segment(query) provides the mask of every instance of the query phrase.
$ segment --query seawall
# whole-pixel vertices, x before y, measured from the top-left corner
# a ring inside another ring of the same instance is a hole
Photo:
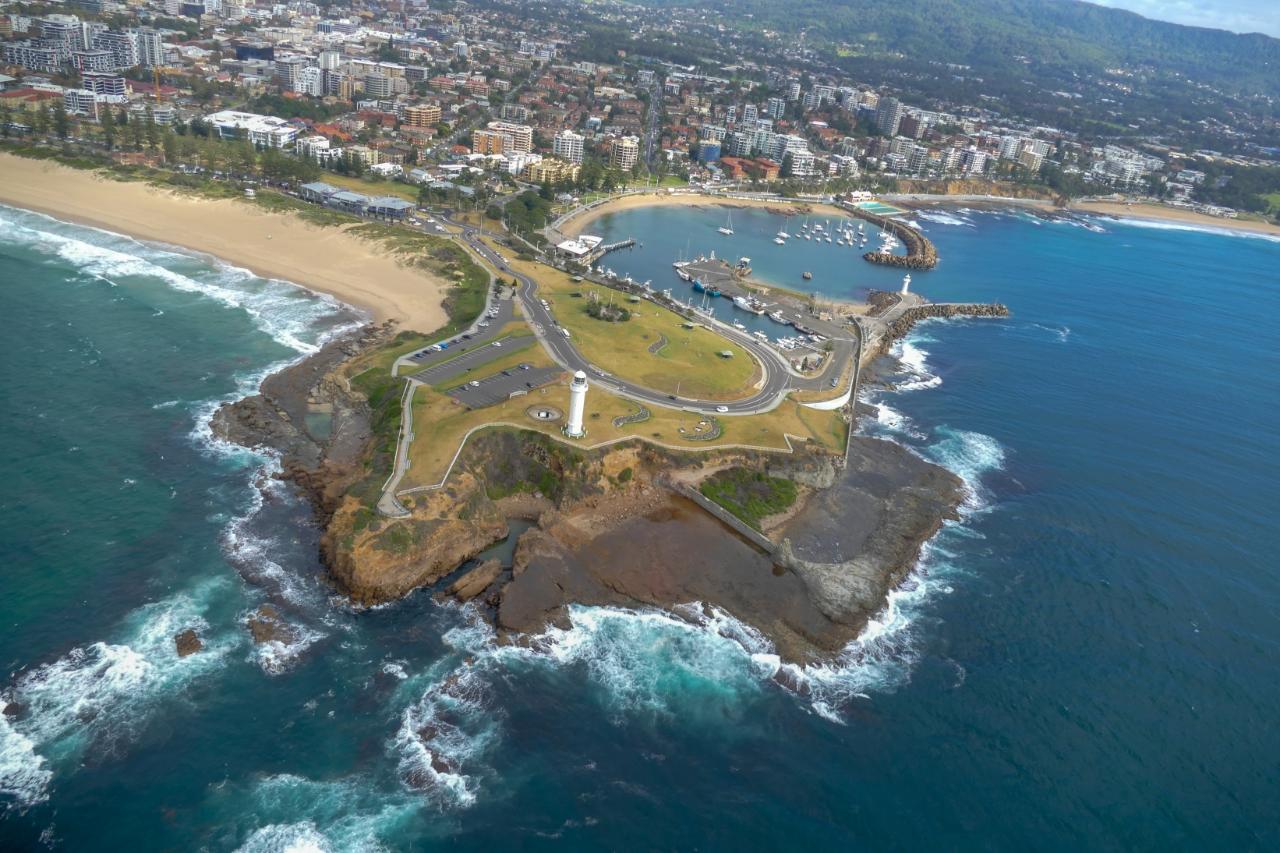
[[[865,220],[891,233],[902,240],[907,249],[906,255],[877,252],[868,252],[863,255],[864,260],[883,265],[914,269],[929,270],[937,265],[938,257],[935,245],[918,230],[900,221],[868,212],[853,205],[844,204],[843,208],[852,215]]]
[[[949,318],[965,316],[978,317],[1008,317],[1011,311],[1004,305],[999,303],[983,304],[941,303],[923,305],[907,309],[890,323],[876,339],[868,342],[868,346],[863,350],[862,358],[869,361],[887,353],[893,342],[905,336],[920,321],[932,318]]]

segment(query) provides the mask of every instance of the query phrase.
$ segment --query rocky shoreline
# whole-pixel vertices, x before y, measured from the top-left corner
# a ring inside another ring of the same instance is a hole
[[[279,453],[281,474],[309,499],[324,530],[321,555],[336,588],[357,603],[369,605],[395,600],[420,587],[477,608],[506,642],[529,642],[550,625],[566,626],[570,605],[656,607],[691,619],[690,603],[723,611],[764,633],[788,662],[810,662],[834,656],[857,636],[915,564],[921,548],[963,501],[963,486],[957,477],[892,442],[854,435],[847,465],[825,451],[805,446],[792,455],[720,450],[678,453],[635,442],[587,453],[534,433],[499,428],[472,438],[446,488],[410,497],[408,519],[382,519],[351,490],[367,473],[365,464],[372,437],[368,405],[341,377],[346,362],[386,343],[392,331],[387,327],[369,327],[266,379],[258,394],[224,406],[213,418],[214,431],[227,440]],[[741,470],[795,482],[798,491],[794,505],[761,523],[761,529],[776,545],[771,554],[694,504],[666,483],[694,489],[708,477],[725,470]],[[509,536],[515,518],[535,523],[517,537],[510,562],[477,558]],[[309,426],[318,409],[332,424],[321,436]],[[263,618],[251,626],[257,639]]]

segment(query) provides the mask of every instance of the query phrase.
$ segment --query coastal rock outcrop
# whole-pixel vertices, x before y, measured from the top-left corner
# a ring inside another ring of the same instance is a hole
[[[203,650],[203,643],[194,629],[186,629],[178,634],[174,637],[177,654],[180,658],[185,657]]]
[[[499,577],[503,571],[502,563],[495,559],[490,559],[469,570],[443,590],[443,595],[453,598],[462,603],[468,602],[484,593]]]
[[[277,609],[272,604],[263,604],[245,619],[245,625],[249,629],[254,645],[260,645],[271,643],[278,643],[287,646],[296,642],[298,638],[297,630],[287,622]]]

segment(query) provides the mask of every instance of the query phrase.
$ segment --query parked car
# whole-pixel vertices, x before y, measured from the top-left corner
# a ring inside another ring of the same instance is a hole
[[[727,413],[729,410],[727,406],[723,405],[718,405],[715,410],[719,413]]]

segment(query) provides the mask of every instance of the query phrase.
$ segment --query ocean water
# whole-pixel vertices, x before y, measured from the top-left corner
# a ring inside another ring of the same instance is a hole
[[[536,652],[499,648],[465,608],[435,605],[423,594],[367,612],[347,608],[325,585],[306,509],[270,478],[271,458],[213,443],[204,424],[213,408],[358,318],[340,306],[206,259],[0,207],[0,433],[3,698],[15,712],[0,719],[0,849],[305,850],[700,847],[1276,848],[1276,823],[1280,630],[1277,430],[1280,243],[1266,239],[1100,220],[1101,231],[1009,213],[922,213],[944,261],[912,286],[933,299],[1000,299],[1015,311],[1012,319],[925,323],[897,347],[896,391],[868,393],[879,415],[867,428],[954,469],[971,487],[964,517],[933,540],[912,579],[839,662],[795,673],[809,688],[796,696],[771,680],[780,665],[763,637],[719,613],[694,626],[665,614],[582,608]],[[898,274],[866,265],[851,248],[772,246],[781,220],[759,211],[735,215],[735,238],[717,236],[719,212],[670,209],[622,213],[598,223],[601,234],[638,237],[645,247],[611,258],[614,269],[677,288],[669,263],[684,252],[751,256],[758,273],[786,285],[809,268],[815,290],[845,296],[897,284]],[[301,638],[291,646],[253,647],[242,619],[264,601],[276,605]],[[171,637],[189,626],[202,634],[204,651],[178,659]]]

